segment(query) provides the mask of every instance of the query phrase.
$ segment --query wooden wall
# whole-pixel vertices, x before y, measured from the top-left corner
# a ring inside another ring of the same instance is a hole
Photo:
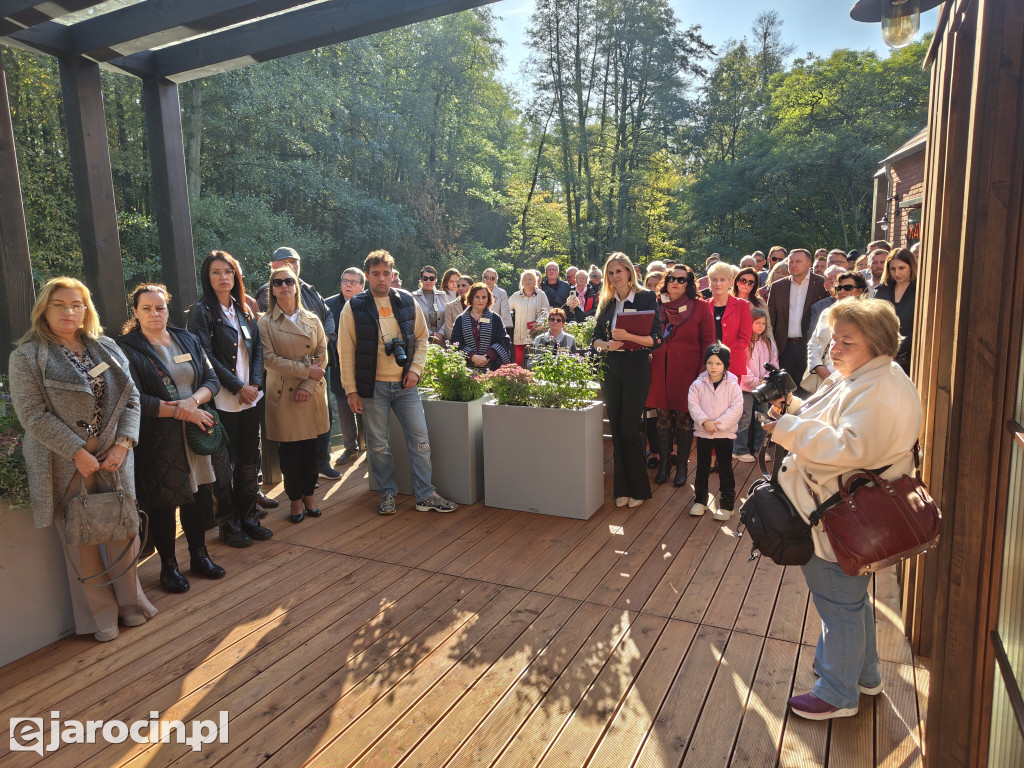
[[[925,478],[945,515],[941,546],[905,573],[907,625],[928,643],[932,662],[926,752],[929,766],[986,766],[994,668],[989,634],[996,624],[1011,436],[1004,426],[1013,413],[1021,348],[1024,299],[1024,257],[1021,234],[1024,221],[1024,4],[1016,0],[950,0],[942,9],[933,54],[921,266],[915,332],[915,374],[925,405]]]

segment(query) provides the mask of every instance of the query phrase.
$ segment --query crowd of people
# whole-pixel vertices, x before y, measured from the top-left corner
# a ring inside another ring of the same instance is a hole
[[[813,512],[813,496],[830,496],[843,473],[863,466],[900,465],[916,437],[858,406],[871,400],[912,415],[915,392],[909,380],[917,266],[916,251],[875,240],[861,253],[774,247],[745,256],[734,266],[712,253],[701,276],[683,262],[654,261],[643,269],[622,252],[611,253],[602,267],[526,269],[510,295],[493,268],[474,277],[424,264],[414,291],[405,290],[391,254],[381,249],[342,271],[337,293],[327,298],[301,278],[301,255],[287,247],[272,254],[267,281],[250,296],[238,261],[224,250],[210,253],[200,267],[201,298],[188,310],[186,329],[168,323],[171,295],[163,284],[141,284],[131,294],[132,318],[115,338],[104,335],[87,285],[72,277],[54,278],[40,289],[28,331],[10,357],[12,398],[26,433],[24,450],[37,526],[59,525],[69,497],[76,489],[125,488],[150,518],[148,541],[134,543],[132,552],[156,550],[163,589],[184,593],[190,586],[175,557],[175,525],[180,520],[189,553],[188,576],[217,579],[226,575],[206,547],[206,531],[216,526],[222,543],[241,548],[274,536],[259,520],[276,502],[260,493],[261,451],[277,450],[292,524],[323,514],[314,502],[314,488],[360,455],[363,438],[382,516],[397,512],[397,482],[388,439],[391,414],[400,422],[408,448],[416,510],[450,512],[457,507],[431,485],[431,446],[417,386],[430,343],[457,345],[469,368],[483,372],[512,363],[527,365],[533,348],[599,356],[603,370],[600,386],[612,438],[614,505],[634,509],[652,497],[651,482],[686,485],[694,442],[697,456],[691,515],[730,520],[737,498],[733,462],[753,462],[768,433],[785,449],[786,490],[803,516]],[[818,536],[815,559],[803,568],[826,629],[814,661],[820,684],[792,705],[796,713],[819,719],[855,712],[855,694],[878,689],[878,668],[865,581],[843,581],[826,541]],[[155,615],[133,567],[111,584],[97,586],[69,574],[77,631],[105,641]],[[767,365],[783,367],[800,386],[786,406],[754,403]],[[102,546],[71,547],[60,534],[70,574],[101,568],[107,557]],[[187,425],[208,431],[219,425],[228,439],[210,456],[192,449]],[[858,663],[837,656],[828,633],[855,634]],[[591,319],[595,325],[590,350],[580,349],[565,325]],[[332,456],[331,435],[336,420],[344,442],[339,457]],[[720,483],[717,504],[708,486],[713,461]]]

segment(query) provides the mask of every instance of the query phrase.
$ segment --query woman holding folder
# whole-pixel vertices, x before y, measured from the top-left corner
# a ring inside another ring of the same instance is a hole
[[[599,301],[593,345],[596,349],[605,352],[603,380],[601,386],[613,442],[614,492],[617,507],[628,506],[635,509],[652,496],[645,458],[642,428],[643,411],[651,381],[650,355],[661,342],[661,322],[657,309],[656,293],[639,288],[631,260],[620,251],[611,254],[604,266],[604,279]]]

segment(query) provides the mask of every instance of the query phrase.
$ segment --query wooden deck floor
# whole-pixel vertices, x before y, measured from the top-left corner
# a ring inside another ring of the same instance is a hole
[[[376,495],[366,491],[363,459],[342,480],[320,488],[324,517],[294,526],[285,520],[283,506],[269,517],[275,539],[238,551],[211,542],[213,557],[229,571],[222,581],[193,579],[191,592],[173,596],[160,591],[153,557],[141,569],[143,584],[161,613],[107,645],[71,636],[0,670],[4,727],[11,716],[133,721],[157,711],[164,720],[214,719],[229,712],[229,739],[194,752],[175,744],[68,744],[43,757],[31,752],[6,753],[7,738],[0,734],[0,761],[6,767],[44,766],[350,766],[556,766],[696,766],[899,767],[920,766],[928,676],[914,661],[901,629],[894,571],[878,576],[873,589],[885,694],[862,698],[858,716],[829,724],[804,721],[787,713],[786,698],[813,685],[811,662],[820,624],[800,572],[764,561],[748,562],[749,542],[711,519],[688,516],[693,492],[664,485],[638,510],[615,509],[609,502],[588,521],[572,521],[473,505],[450,515],[416,512],[406,496],[393,518],[376,515]],[[738,485],[752,466],[739,464]]]

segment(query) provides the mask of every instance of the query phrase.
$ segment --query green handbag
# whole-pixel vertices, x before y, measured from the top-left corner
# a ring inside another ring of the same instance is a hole
[[[198,408],[212,416],[214,422],[207,430],[188,421],[185,426],[185,436],[190,449],[197,455],[211,455],[227,441],[226,432],[217,411],[206,404],[201,404]]]

